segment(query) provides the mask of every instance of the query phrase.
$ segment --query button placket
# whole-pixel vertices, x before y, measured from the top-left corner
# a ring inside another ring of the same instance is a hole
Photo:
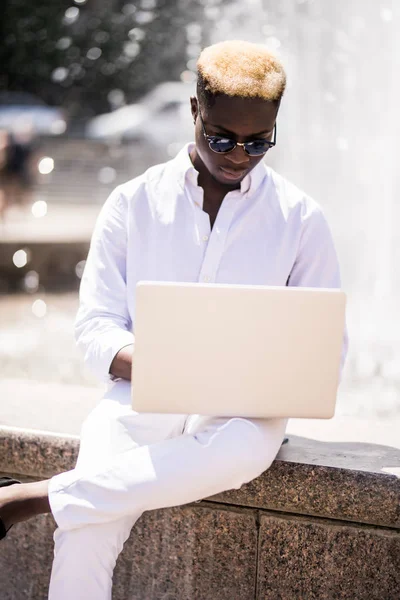
[[[228,199],[231,201],[226,202],[226,198],[219,211],[211,233],[208,237],[208,242],[201,270],[198,281],[206,283],[215,282],[216,276],[221,260],[226,240],[234,212],[234,207],[233,198]]]
[[[205,257],[206,247],[206,243],[209,239],[211,229],[208,215],[202,210],[203,196],[203,191],[199,188],[194,188],[190,190],[187,188],[186,193],[193,207],[196,226],[197,241],[201,249],[203,256],[203,262]]]

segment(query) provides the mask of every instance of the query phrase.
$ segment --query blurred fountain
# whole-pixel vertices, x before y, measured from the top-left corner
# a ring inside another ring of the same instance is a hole
[[[395,229],[400,216],[400,209],[396,199],[400,191],[400,175],[397,166],[397,135],[399,128],[398,102],[400,61],[400,4],[394,0],[284,0],[278,3],[271,0],[249,0],[245,3],[213,0],[207,3],[205,14],[215,22],[209,33],[211,43],[228,39],[242,39],[264,43],[280,55],[287,69],[288,85],[280,110],[278,147],[267,156],[267,162],[322,204],[333,232],[341,265],[343,286],[348,295],[348,317],[351,345],[343,389],[348,392],[341,405],[342,412],[362,412],[364,406],[386,415],[400,412],[400,321],[398,317],[400,278],[397,266],[400,250],[400,242]],[[351,393],[350,405],[346,405]]]
[[[211,42],[238,38],[264,43],[281,55],[288,73],[288,87],[281,108],[278,146],[268,159],[278,170],[313,196],[323,205],[335,234],[342,260],[344,284],[349,291],[381,299],[399,291],[399,276],[395,270],[395,256],[400,252],[400,244],[396,249],[393,228],[399,213],[394,200],[399,190],[396,148],[400,116],[397,111],[400,58],[400,41],[397,33],[400,22],[400,4],[392,0],[383,1],[369,0],[287,0],[277,3],[272,0],[249,0],[245,3],[212,1],[206,11],[214,17],[215,26],[210,32]]]

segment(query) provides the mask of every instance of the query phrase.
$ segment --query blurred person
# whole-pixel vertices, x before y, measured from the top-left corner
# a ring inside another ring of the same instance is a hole
[[[264,46],[232,40],[211,46],[202,51],[198,61],[197,97],[189,98],[195,129],[195,142],[186,145],[172,161],[150,168],[144,174],[118,187],[108,198],[97,221],[82,281],[76,327],[77,344],[84,351],[86,364],[109,384],[106,394],[83,424],[79,457],[75,469],[42,482],[18,485],[14,480],[4,480],[0,496],[0,513],[3,535],[10,526],[38,514],[52,512],[58,527],[55,533],[55,554],[49,592],[50,599],[111,599],[113,568],[133,525],[143,512],[197,501],[229,489],[238,489],[270,467],[284,438],[287,419],[214,418],[200,415],[138,414],[131,409],[131,371],[134,366],[134,337],[133,330],[136,283],[140,280],[208,282],[264,285],[322,287],[340,287],[339,267],[331,234],[319,204],[264,164],[263,157],[277,143],[277,117],[286,82],[283,66]],[[348,347],[344,336],[342,364]]]
[[[37,167],[35,160],[37,144],[32,126],[28,123],[21,123],[19,127],[13,132],[8,132],[3,130],[0,136],[0,220],[4,221],[7,209],[14,205],[22,206],[31,200]]]
[[[9,151],[9,136],[8,131],[0,128],[0,221],[3,221],[6,208],[6,203],[5,182],[8,161]]]

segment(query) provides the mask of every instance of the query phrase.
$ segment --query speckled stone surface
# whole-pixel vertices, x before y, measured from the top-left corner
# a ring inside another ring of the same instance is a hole
[[[283,446],[276,461],[268,471],[239,490],[227,491],[214,497],[210,500],[227,504],[344,520],[396,528],[400,528],[400,478],[393,473],[384,471],[385,467],[400,467],[400,451],[389,447],[364,444],[328,444],[291,436],[289,444]],[[0,428],[0,472],[21,474],[38,478],[45,478],[73,467],[76,461],[80,442],[75,436],[59,436],[47,433],[11,428]]]
[[[147,600],[253,600],[255,591],[257,538],[256,515],[250,511],[227,511],[220,508],[212,509],[198,505],[147,513],[138,521],[119,559],[114,576],[114,599]]]
[[[207,507],[195,505],[147,513],[136,523],[122,553],[119,557],[114,575],[113,600],[254,600],[256,581],[257,528],[255,512],[247,510],[231,511],[223,507],[211,509]],[[52,562],[54,521],[51,516],[42,516],[27,523],[16,525],[1,545],[0,556],[0,600],[46,600]]]
[[[400,450],[375,444],[353,443],[325,443],[290,435],[290,442],[282,447],[275,462],[269,470],[239,490],[228,491],[213,497],[215,501],[297,514],[310,515],[377,525],[400,528],[400,477],[393,473],[400,467]]]
[[[41,479],[48,478],[56,474],[73,468],[76,462],[79,450],[79,440],[76,436],[58,435],[39,431],[5,427],[0,427],[0,472],[7,473],[16,473]]]
[[[52,536],[55,526],[53,518],[49,515],[43,515],[30,521],[16,525],[10,531],[5,540],[0,541],[0,600],[46,600],[48,596],[48,587],[53,554]]]
[[[379,530],[369,526],[355,527],[350,525],[295,517],[280,518],[272,515],[263,515],[261,519],[258,573],[258,583],[256,600],[400,600],[400,532],[391,530]]]

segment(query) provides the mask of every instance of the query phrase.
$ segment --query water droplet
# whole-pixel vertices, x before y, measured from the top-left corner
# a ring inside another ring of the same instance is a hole
[[[97,43],[102,44],[106,43],[109,39],[110,38],[110,34],[108,32],[104,31],[99,31],[95,33],[94,38],[94,39]]]
[[[221,10],[220,7],[216,6],[205,6],[204,13],[205,17],[211,21],[215,21],[219,18]]]
[[[136,7],[132,4],[127,4],[122,7],[122,11],[123,15],[130,16],[136,12]]]
[[[195,59],[190,59],[187,63],[186,65],[188,69],[188,70],[193,71],[197,70],[196,69],[197,64],[197,60]]]
[[[201,43],[202,35],[202,29],[200,24],[195,22],[188,24],[186,28],[187,39],[189,43],[193,44],[197,44]]]
[[[122,89],[112,89],[107,95],[107,99],[111,105],[113,109],[114,110],[119,107],[123,106],[125,103],[125,95]]]
[[[393,20],[393,13],[391,9],[389,8],[382,8],[381,11],[381,17],[384,22],[389,22]]]
[[[201,51],[201,46],[198,44],[188,44],[186,48],[186,50],[188,57],[197,59]]]
[[[97,60],[102,54],[102,50],[98,47],[93,47],[88,50],[87,55],[86,55],[88,59],[93,60]]]
[[[154,19],[154,13],[151,11],[138,11],[135,16],[136,22],[140,25],[147,24],[153,21]]]
[[[139,28],[133,28],[128,32],[128,36],[131,40],[140,42],[144,39],[146,35],[145,31]]]
[[[19,249],[21,250],[16,251],[13,256],[13,262],[16,267],[21,268],[25,266],[28,262],[30,258],[29,253],[29,251],[23,249]]]
[[[52,172],[54,168],[54,162],[53,158],[49,157],[44,157],[39,161],[38,165],[38,169],[41,174],[48,174]]]
[[[196,75],[194,72],[187,70],[186,70],[182,72],[180,76],[181,81],[185,83],[193,83],[196,79]]]
[[[138,55],[140,51],[140,47],[138,43],[136,42],[128,42],[124,44],[124,48],[123,50],[126,55],[130,58],[134,58]]]
[[[98,178],[99,182],[106,185],[112,183],[115,179],[117,174],[115,169],[111,167],[104,167],[99,170],[98,174]]]
[[[47,213],[47,205],[46,201],[40,200],[41,201],[37,201],[31,206],[31,211],[34,217],[39,218],[45,216]]]
[[[141,0],[141,8],[145,10],[151,10],[155,8],[156,6],[156,0]]]
[[[37,291],[39,286],[39,276],[37,272],[33,270],[28,272],[25,276],[23,280],[23,286],[25,290],[29,293],[33,293]]]
[[[36,317],[41,318],[45,316],[47,312],[47,307],[46,303],[42,300],[38,299],[33,302],[32,307],[32,312]]]
[[[78,19],[80,11],[80,9],[76,7],[69,7],[65,12],[65,21],[67,24],[71,24]]]
[[[72,40],[70,37],[62,37],[57,41],[56,46],[56,48],[61,50],[65,50],[71,46]]]
[[[280,48],[281,44],[280,40],[276,37],[275,36],[271,36],[266,39],[266,44],[270,50],[278,50],[276,49]]]
[[[50,126],[51,132],[56,135],[58,135],[64,133],[66,129],[66,123],[63,119],[59,119],[57,120],[52,122]]]
[[[58,67],[52,72],[51,77],[54,82],[58,82],[58,83],[63,81],[67,78],[68,74],[68,70],[64,67]]]

